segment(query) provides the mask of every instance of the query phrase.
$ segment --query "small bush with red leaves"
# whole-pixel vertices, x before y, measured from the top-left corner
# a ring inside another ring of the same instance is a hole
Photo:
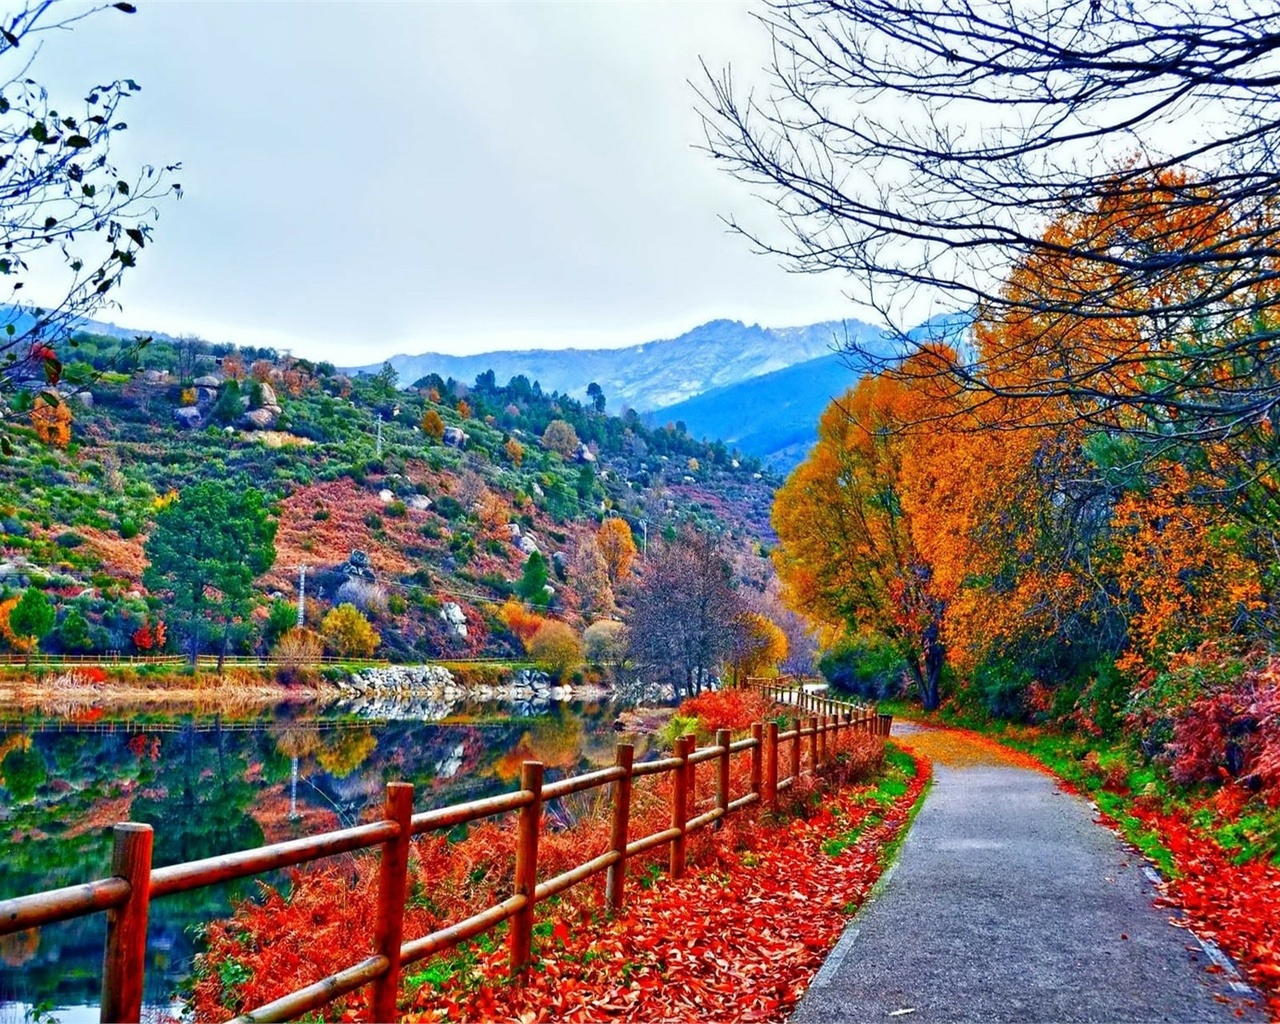
[[[1249,670],[1233,685],[1202,697],[1192,703],[1174,723],[1171,774],[1181,784],[1215,782],[1239,778],[1266,792],[1272,800],[1280,796],[1280,659],[1271,659],[1263,666]]]
[[[742,730],[773,716],[775,712],[775,705],[754,690],[726,689],[706,692],[681,702],[677,714],[685,718],[697,718],[700,726],[707,734],[722,729],[734,731]]]

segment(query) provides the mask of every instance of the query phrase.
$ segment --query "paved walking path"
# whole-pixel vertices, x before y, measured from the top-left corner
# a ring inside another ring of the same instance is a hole
[[[1227,972],[1209,973],[1210,958],[1191,932],[1169,924],[1170,910],[1152,906],[1155,890],[1141,857],[1125,848],[1113,833],[1093,822],[1094,813],[1085,801],[1061,792],[1047,774],[997,761],[947,732],[917,731],[909,725],[893,729],[896,737],[934,758],[935,781],[886,884],[852,923],[796,1009],[794,1022],[875,1021],[1102,1021],[1265,1021],[1255,995]]]

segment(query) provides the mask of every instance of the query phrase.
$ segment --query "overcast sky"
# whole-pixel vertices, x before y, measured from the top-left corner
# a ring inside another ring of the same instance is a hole
[[[474,352],[497,347],[618,345],[671,336],[717,316],[783,326],[854,315],[838,278],[790,275],[727,232],[718,217],[731,212],[766,217],[766,209],[694,147],[702,139],[691,86],[702,56],[715,68],[731,62],[739,78],[757,74],[768,53],[750,3],[592,4],[261,4],[141,2],[135,16],[106,11],[45,42],[33,75],[68,105],[99,81],[131,76],[144,88],[129,104],[117,154],[123,165],[182,161],[186,197],[164,209],[154,241],[106,318],[129,326],[290,348],[296,353],[360,364],[400,351]]]

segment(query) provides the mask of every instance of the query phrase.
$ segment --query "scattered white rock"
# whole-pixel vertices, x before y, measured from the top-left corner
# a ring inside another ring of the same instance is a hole
[[[389,504],[395,500],[395,496],[391,490],[383,488],[385,489],[380,490],[378,496],[380,500],[385,504]]]
[[[446,602],[442,607],[439,613],[440,618],[446,623],[452,633],[459,638],[465,639],[468,635],[468,630],[466,616],[461,606],[455,602]]]
[[[528,556],[541,551],[533,537],[527,534],[523,534],[516,539],[517,546],[520,551]]]
[[[431,499],[425,495],[415,494],[410,499],[408,504],[412,510],[424,512],[429,510],[432,506]]]

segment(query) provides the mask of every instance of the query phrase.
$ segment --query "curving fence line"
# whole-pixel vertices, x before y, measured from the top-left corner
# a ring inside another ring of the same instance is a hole
[[[698,748],[692,733],[678,738],[672,756],[636,764],[631,744],[618,744],[614,766],[543,784],[544,764],[531,760],[522,765],[520,788],[511,793],[414,814],[412,784],[388,783],[382,819],[372,823],[181,864],[152,869],[153,826],[130,822],[115,824],[110,878],[0,901],[0,935],[106,911],[107,923],[102,982],[101,1021],[138,1022],[141,1016],[148,913],[150,900],[362,849],[381,848],[373,951],[347,968],[236,1018],[237,1023],[293,1020],[365,985],[372,985],[369,1019],[393,1022],[402,968],[511,921],[507,946],[513,975],[531,961],[535,905],[599,873],[606,873],[605,900],[614,911],[624,906],[627,859],[667,845],[669,875],[680,878],[685,871],[687,837],[739,810],[758,804],[776,810],[779,794],[835,757],[835,740],[852,731],[887,737],[892,717],[861,706],[839,704],[839,709],[793,720],[791,729],[780,731],[777,720],[753,724],[750,737],[733,741],[728,730],[717,731],[714,745]],[[428,935],[405,942],[402,935],[411,837],[511,812],[518,812],[513,892],[504,901]],[[608,851],[552,878],[538,881],[538,845],[544,802],[602,786],[611,786],[611,839]],[[638,777],[672,774],[670,826],[648,836],[630,837],[631,786]],[[714,765],[716,784],[713,805],[701,814],[693,804],[697,766]],[[735,797],[730,791],[730,759],[743,753],[750,757],[749,791]],[[788,753],[788,775],[780,777],[781,752]],[[802,773],[802,752],[808,745],[808,767]]]

